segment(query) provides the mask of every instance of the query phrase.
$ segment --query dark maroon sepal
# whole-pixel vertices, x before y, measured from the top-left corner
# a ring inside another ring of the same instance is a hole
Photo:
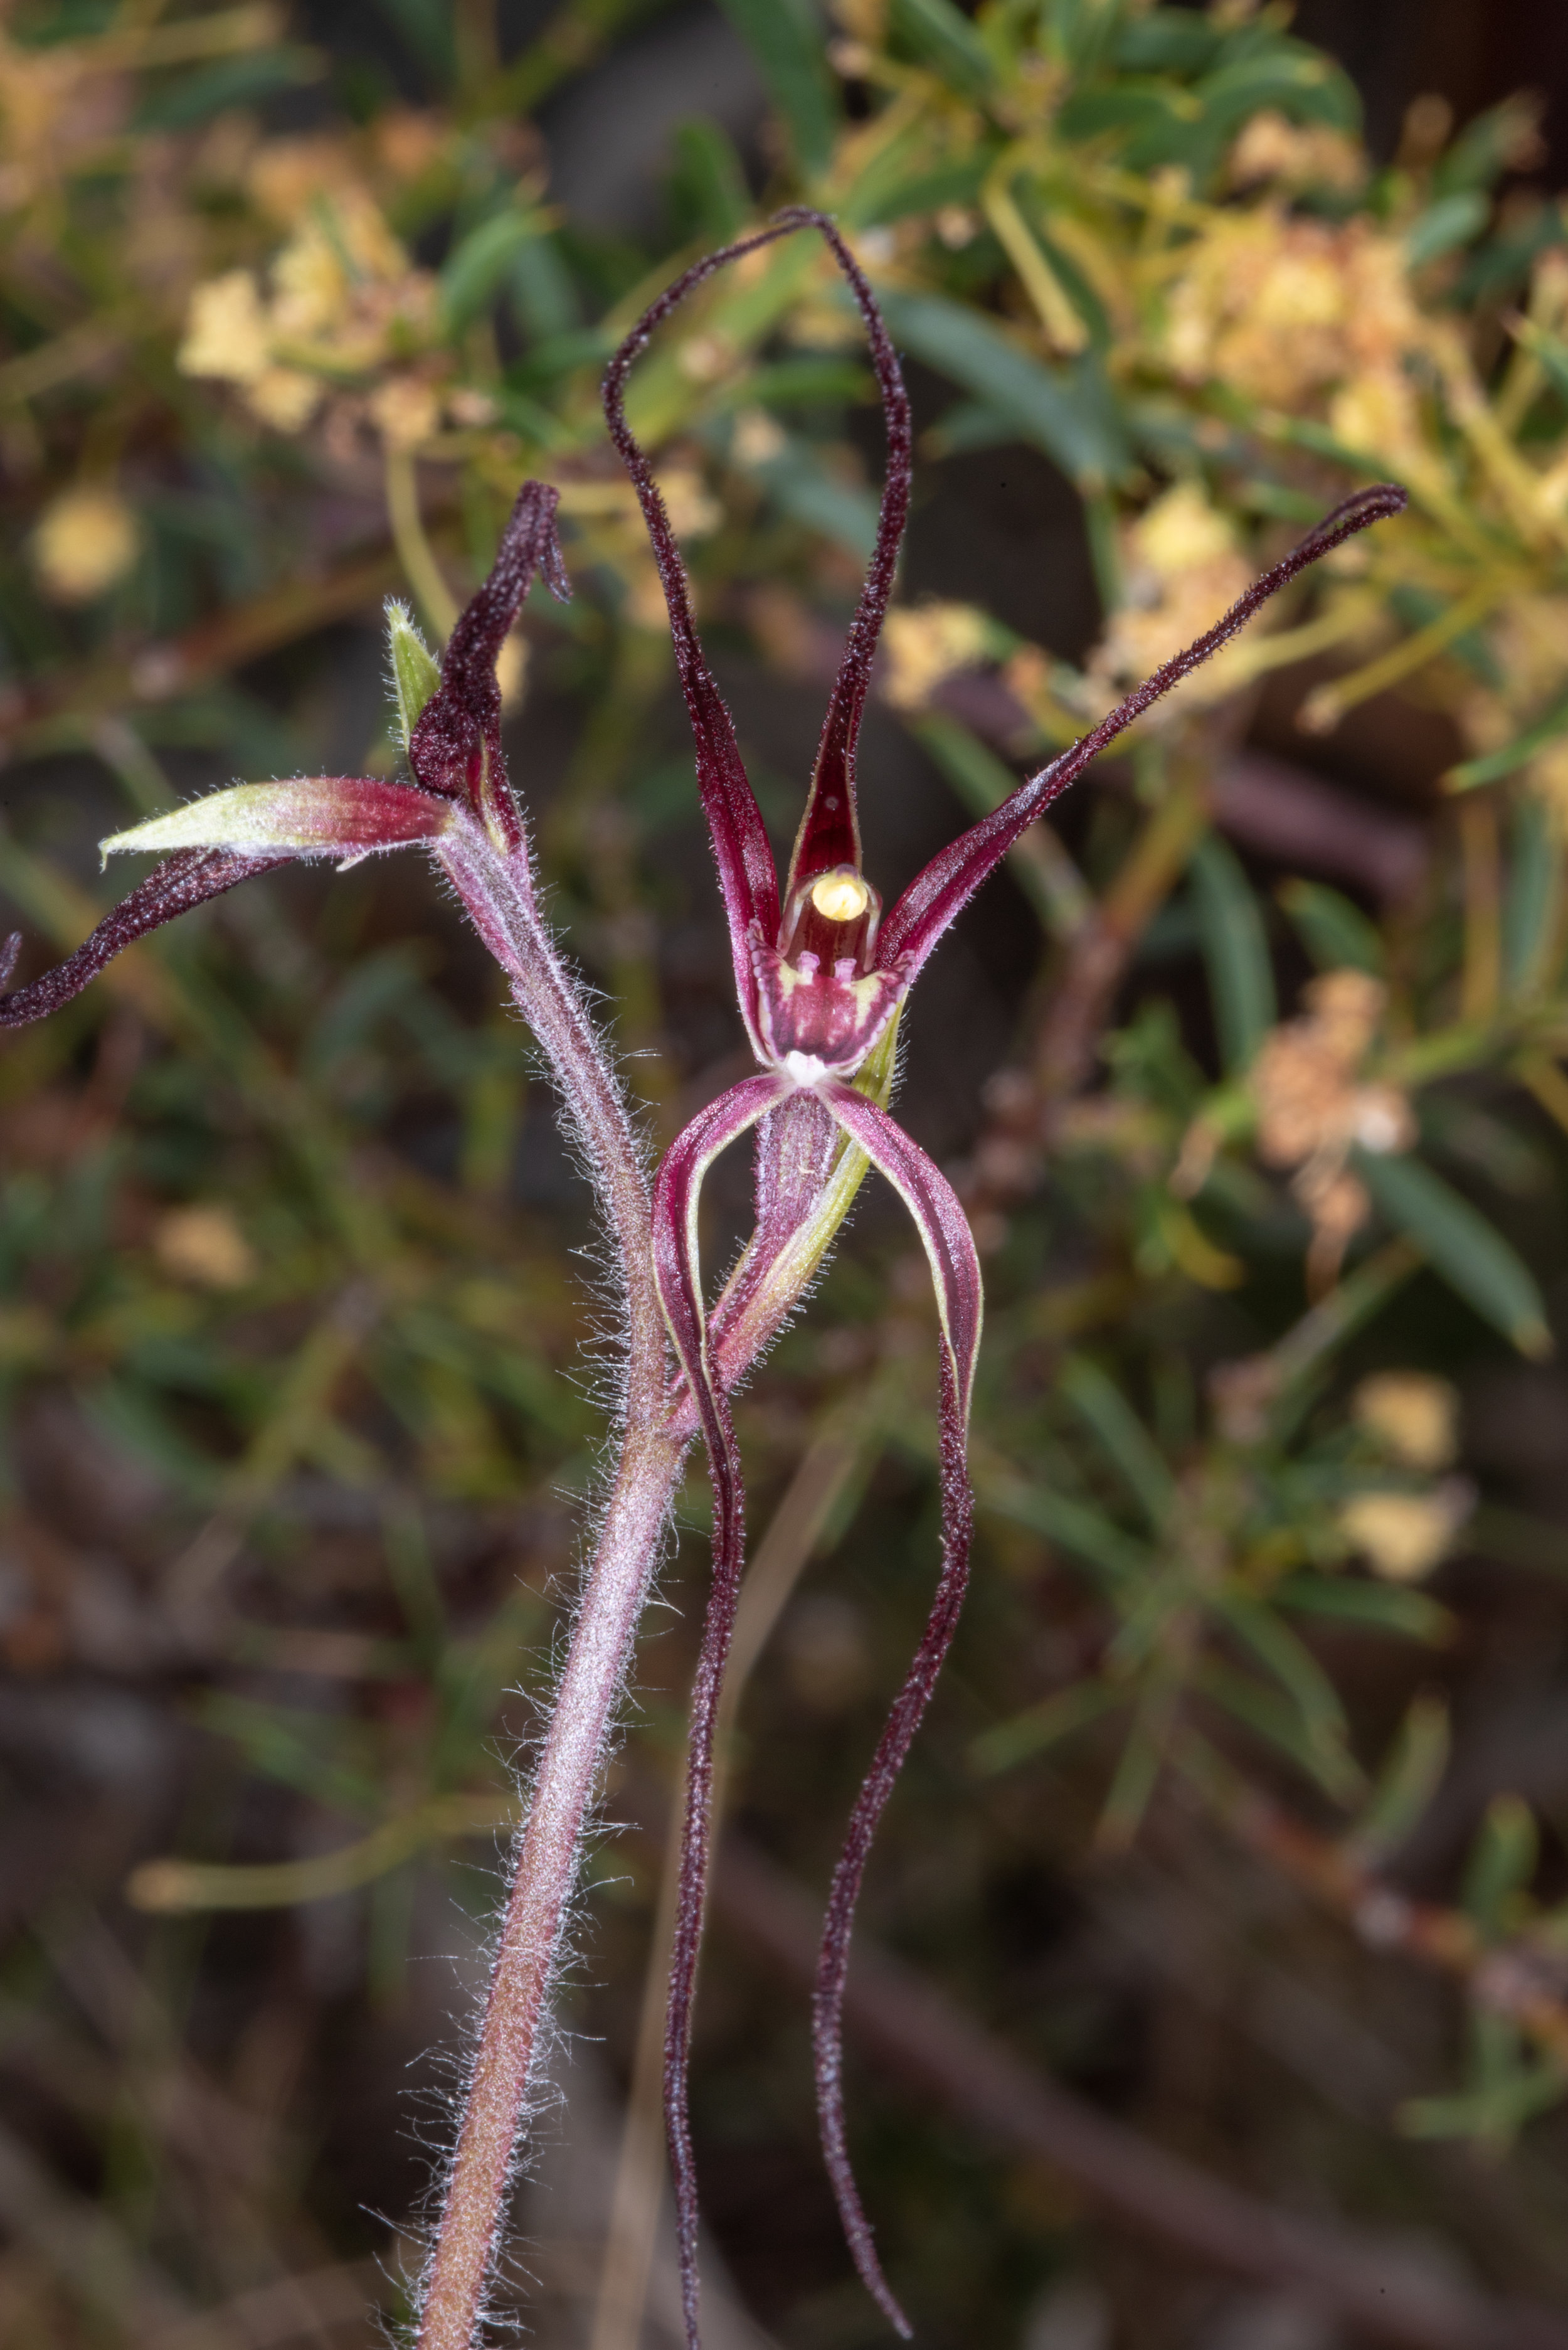
[[[800,224],[816,226],[828,244],[861,314],[881,398],[886,438],[886,464],[876,544],[845,648],[821,734],[808,797],[792,853],[785,895],[836,865],[861,865],[855,760],[871,671],[891,591],[909,512],[912,483],[912,426],[909,401],[897,357],[871,287],[831,220],[804,210],[794,215]]]
[[[725,1393],[713,1378],[698,1253],[698,1211],[703,1178],[721,1151],[767,1116],[787,1093],[786,1080],[771,1072],[743,1080],[698,1115],[670,1147],[658,1170],[651,1205],[652,1260],[660,1302],[703,1436],[714,1497],[713,1576],[693,1690],[685,1804],[678,1870],[679,1888],[666,2024],[664,2086],[687,2350],[701,2350],[698,2308],[698,2197],[688,2106],[691,2020],[710,1863],[714,1747],[720,1698],[744,1564],[744,1503],[741,1462]]]
[[[568,600],[571,592],[556,531],[557,490],[530,480],[520,490],[491,572],[455,624],[442,660],[441,687],[424,708],[410,737],[409,758],[415,778],[426,790],[465,803],[482,820],[497,825],[509,848],[522,845],[522,827],[506,781],[501,753],[501,695],[494,671],[498,654],[536,575],[542,574],[558,600]]]
[[[1277,592],[1352,536],[1404,510],[1408,494],[1400,484],[1385,483],[1358,491],[1334,509],[1285,556],[1261,576],[1210,629],[1157,670],[1100,723],[934,858],[898,899],[882,927],[876,961],[882,965],[904,964],[911,983],[942,935],[1025,829],[1067,790],[1107,745],[1232,639]]]
[[[293,861],[290,855],[242,855],[223,849],[187,849],[170,857],[123,899],[69,957],[29,984],[0,997],[0,1026],[17,1026],[48,1015],[80,993],[119,952],[140,938],[240,882]],[[10,977],[20,944],[19,935],[8,940],[0,965],[0,985]]]
[[[753,929],[772,944],[779,931],[779,887],[772,851],[726,709],[698,639],[684,565],[647,455],[632,433],[625,413],[626,378],[657,327],[692,290],[726,265],[803,228],[817,230],[827,244],[861,311],[882,396],[888,442],[887,470],[875,547],[823,728],[806,806],[795,843],[786,896],[830,868],[860,865],[854,758],[875,652],[890,592],[909,507],[912,461],[911,415],[898,365],[868,283],[830,217],[804,206],[777,213],[764,229],[701,259],[663,292],[633,328],[610,362],[603,388],[607,425],[641,504],[666,599],[676,660],[695,740],[698,783],[717,861],[729,926],[738,997],[754,1043],[760,1042],[751,941]]]

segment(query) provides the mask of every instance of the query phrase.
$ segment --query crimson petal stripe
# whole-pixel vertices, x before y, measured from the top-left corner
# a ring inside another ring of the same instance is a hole
[[[0,996],[0,1027],[16,1026],[47,1016],[81,993],[116,956],[140,938],[240,882],[293,861],[289,854],[242,855],[225,849],[194,848],[181,850],[162,862],[98,924],[88,939],[60,963],[24,987]],[[9,941],[7,976],[19,941]]]
[[[1261,576],[1211,629],[1159,668],[1096,726],[936,857],[904,892],[882,923],[876,955],[879,968],[900,962],[910,983],[943,934],[1026,827],[1071,785],[1102,750],[1240,630],[1272,596],[1307,567],[1353,535],[1404,509],[1407,494],[1397,484],[1385,484],[1362,491],[1335,509],[1281,561]]]
[[[913,2330],[886,2281],[857,2186],[847,2147],[843,2090],[843,2004],[855,1911],[871,1843],[917,1733],[954,1634],[968,1584],[973,1505],[967,1468],[967,1424],[983,1310],[979,1260],[961,1205],[939,1169],[882,1109],[846,1086],[821,1089],[833,1114],[899,1192],[917,1224],[930,1263],[944,1338],[940,1366],[940,1469],[942,1528],[942,1566],[929,1617],[853,1809],[829,1894],[813,2007],[818,2114],[825,2157],[847,2243],[863,2282],[897,2332],[909,2339]]]
[[[653,1198],[654,1275],[674,1346],[697,1405],[714,1495],[712,1576],[692,1697],[676,1922],[666,2023],[664,2086],[667,2131],[675,2196],[684,2322],[689,2350],[700,2350],[698,2293],[698,2196],[688,2107],[691,2018],[709,1872],[714,1730],[744,1560],[744,1502],[741,1465],[726,1399],[711,1376],[701,1284],[698,1220],[701,1182],[716,1157],[789,1094],[790,1081],[775,1072],[745,1079],[698,1115],[672,1145],[659,1170]]]

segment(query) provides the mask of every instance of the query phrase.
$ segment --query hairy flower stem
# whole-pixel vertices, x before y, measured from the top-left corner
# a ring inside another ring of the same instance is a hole
[[[628,1437],[591,1568],[515,1860],[514,1879],[470,2080],[462,2125],[449,2176],[417,2340],[421,2350],[471,2350],[480,2329],[489,2273],[504,2218],[518,2133],[526,2115],[564,1920],[575,1886],[583,1830],[597,1785],[600,1762],[685,1445],[660,1431]]]
[[[672,1421],[667,1402],[665,1329],[653,1282],[649,1197],[644,1160],[623,1097],[576,989],[538,916],[525,850],[504,849],[479,824],[464,820],[441,840],[440,860],[512,983],[514,998],[548,1062],[592,1174],[613,1244],[628,1317],[619,1453],[514,1865],[513,1879],[423,2295],[418,2350],[471,2350],[483,2321],[486,2288],[503,2226],[518,2137],[535,2076],[552,1979],[607,1742],[688,1439]]]
[[[514,1852],[511,1887],[422,2296],[416,2350],[471,2350],[480,2333],[521,2132],[527,2116],[561,1940],[608,1737],[681,1466],[700,1423],[691,1388],[669,1378],[666,1326],[655,1284],[650,1201],[643,1155],[622,1094],[577,988],[539,915],[526,845],[465,812],[442,833],[434,852],[483,940],[510,979],[514,999],[551,1068],[608,1226],[627,1320],[617,1461],[529,1804]],[[759,1239],[760,1262],[744,1261],[716,1309],[713,1327],[721,1388],[731,1388],[770,1341],[813,1276],[849,1207],[868,1162],[852,1148],[820,1195],[802,1203],[794,1222]],[[882,1084],[891,1076],[890,1043],[877,1071]]]
[[[624,1406],[628,1432],[663,1427],[667,1414],[665,1323],[653,1277],[649,1191],[644,1149],[633,1128],[627,1105],[576,983],[539,915],[526,848],[504,849],[476,821],[464,817],[441,836],[436,854],[481,935],[511,981],[514,1000],[547,1060],[590,1173],[614,1245],[618,1287],[627,1314]]]

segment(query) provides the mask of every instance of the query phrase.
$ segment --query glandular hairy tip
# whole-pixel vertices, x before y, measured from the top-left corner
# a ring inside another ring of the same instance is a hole
[[[441,685],[441,670],[413,622],[409,607],[400,599],[389,598],[386,608],[389,645],[400,739],[406,753],[414,725]]]

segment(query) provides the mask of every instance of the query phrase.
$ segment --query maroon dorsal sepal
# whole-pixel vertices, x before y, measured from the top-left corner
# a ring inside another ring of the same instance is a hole
[[[828,243],[856,299],[866,330],[885,416],[886,467],[876,542],[824,723],[808,796],[794,846],[784,893],[788,900],[801,883],[841,864],[859,868],[862,862],[857,799],[856,755],[872,668],[891,591],[909,505],[912,479],[912,431],[909,401],[896,354],[868,283],[833,224],[819,214],[801,213],[800,220],[816,226]]]
[[[772,942],[780,932],[777,868],[729,715],[698,639],[686,572],[650,463],[626,421],[625,394],[628,373],[656,328],[687,296],[723,266],[805,227],[822,234],[847,282],[864,319],[884,407],[888,453],[877,540],[826,717],[784,896],[793,901],[798,885],[841,865],[857,871],[861,861],[855,788],[855,753],[876,650],[889,597],[909,503],[912,455],[909,406],[897,359],[868,283],[831,218],[806,207],[781,211],[763,229],[692,264],[646,311],[615,353],[604,381],[607,427],[639,498],[665,596],[677,665],[695,742],[698,783],[717,861],[729,930],[738,999],[753,1045],[761,1045],[753,935]]]
[[[502,698],[495,674],[496,658],[536,575],[543,575],[558,600],[568,600],[571,592],[556,530],[558,492],[550,485],[529,480],[520,490],[491,571],[453,627],[441,665],[441,685],[424,708],[409,738],[409,759],[415,778],[424,789],[467,805],[509,850],[522,846],[522,825],[505,773],[501,746]]]

